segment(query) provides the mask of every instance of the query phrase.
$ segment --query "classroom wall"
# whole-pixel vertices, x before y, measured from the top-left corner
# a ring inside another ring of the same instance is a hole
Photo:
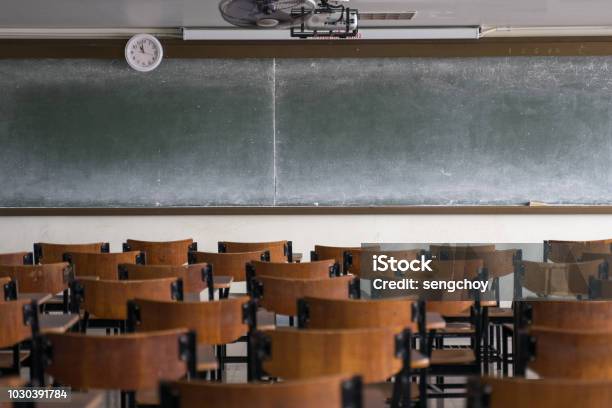
[[[593,239],[612,238],[612,214],[606,215],[286,215],[178,216],[66,216],[0,217],[0,252],[31,250],[33,242],[40,241],[69,243],[76,242],[109,241],[112,251],[120,251],[122,242],[127,238],[154,240],[168,240],[192,237],[197,241],[201,250],[217,251],[217,240],[250,241],[288,239],[293,240],[295,252],[303,252],[306,258],[315,243],[333,245],[357,245],[363,242],[499,242],[518,243],[540,242],[545,239],[589,240]]]

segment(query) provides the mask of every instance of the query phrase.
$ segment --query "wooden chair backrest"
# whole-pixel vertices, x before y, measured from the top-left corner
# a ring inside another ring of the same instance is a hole
[[[330,277],[330,269],[332,269],[335,263],[333,260],[318,261],[297,263],[288,263],[253,261],[251,263],[257,277],[264,276],[293,279],[324,279]]]
[[[278,328],[274,330],[263,331],[271,340],[270,345],[271,356],[263,361],[263,370],[272,376],[280,377],[287,380],[309,378],[325,375],[362,375],[364,383],[383,382],[400,371],[402,362],[395,352],[395,331],[387,328],[339,330],[300,330],[288,328]]]
[[[67,289],[70,277],[69,275],[71,270],[68,262],[36,265],[0,265],[0,277],[9,277],[17,282],[18,286],[20,292],[47,293],[56,294]]]
[[[474,303],[473,301],[426,301],[426,308],[427,312],[435,312],[440,314],[443,316],[458,315],[469,311],[471,307]]]
[[[501,277],[514,273],[514,261],[517,251],[516,249],[497,250],[492,246],[486,246],[482,249],[470,250],[475,247],[461,247],[462,249],[458,251],[452,252],[448,249],[441,247],[438,251],[437,259],[441,259],[439,253],[450,254],[451,260],[468,260],[481,259],[483,262],[483,267],[487,269],[490,278]],[[446,247],[449,248],[458,248],[456,247]]]
[[[73,265],[75,276],[84,276],[91,277],[96,276],[104,280],[118,280],[118,267],[120,264],[137,263],[137,259],[140,255],[140,251],[129,251],[131,252],[109,253],[68,253],[71,264]]]
[[[373,328],[390,328],[399,329],[398,332],[409,327],[413,332],[417,331],[416,320],[417,316],[413,316],[413,306],[417,301],[404,298],[378,300],[356,299],[329,299],[314,297],[307,297],[302,300],[307,305],[308,317],[305,327],[309,329],[350,329]]]
[[[223,245],[225,253],[256,252],[269,251],[270,255],[270,262],[287,262],[288,258],[287,255],[288,245],[288,241],[284,240],[283,241],[263,242],[238,242],[222,241],[218,242],[220,249]]]
[[[608,330],[612,331],[612,300],[608,301],[550,301],[532,301],[526,302],[532,307],[531,322],[534,326],[540,327],[575,330]]]
[[[255,279],[263,284],[263,295],[260,301],[260,305],[264,308],[272,312],[283,315],[293,316],[297,315],[297,300],[306,297],[315,297],[339,299],[345,299],[349,298],[349,284],[354,278],[350,276],[343,276],[334,278],[316,279],[287,279],[262,276]]]
[[[22,341],[31,337],[32,333],[31,327],[24,322],[24,306],[31,302],[25,299],[23,300],[0,301],[0,348],[10,347]]]
[[[592,261],[573,263],[548,263],[525,261],[522,262],[524,273],[523,286],[539,296],[560,295],[584,295],[588,294],[588,283],[590,277],[597,277],[599,273],[599,268],[603,260],[594,260]]]
[[[537,373],[541,378],[560,378],[612,380],[612,331],[602,331],[566,330],[554,329],[531,326],[530,333],[536,340],[536,350],[534,359],[529,363],[529,367]]]
[[[309,379],[270,383],[229,384],[206,381],[183,381],[172,383],[171,387],[178,393],[181,408],[215,408],[219,407],[234,408],[258,408],[281,407],[304,408],[337,408],[342,406],[342,382],[348,378],[339,374],[332,376],[325,376]]]
[[[333,259],[343,267],[344,263],[344,253],[349,252],[352,256],[354,265],[356,259],[361,257],[361,251],[374,251],[379,249],[379,247],[375,246],[364,248],[366,247],[339,247],[331,246],[315,245],[313,253],[314,252],[317,260],[326,260]],[[347,272],[353,273],[353,270],[357,270],[357,267],[352,267],[352,264]],[[356,261],[360,263],[360,260]]]
[[[205,302],[178,302],[143,299],[137,299],[133,302],[139,308],[140,322],[136,327],[136,331],[152,331],[179,328],[186,328],[196,332],[198,344],[218,345],[231,343],[246,334],[248,327],[243,321],[243,314],[242,307],[250,299],[245,296]]]
[[[605,239],[607,240],[585,241],[569,241],[551,240],[547,241],[548,245],[548,260],[555,262],[572,263],[580,261],[584,252],[612,253],[611,252],[612,239]]]
[[[35,244],[35,254],[37,247],[40,252],[38,255],[38,263],[55,263],[64,261],[63,257],[65,253],[103,253],[103,248],[108,246],[108,243],[98,242],[99,243],[77,244],[65,244],[43,243],[39,243]]]
[[[125,243],[127,251],[142,251],[146,253],[146,265],[182,265],[188,263],[188,253],[193,244],[193,239],[188,239],[162,242],[158,241],[145,241],[129,239]]]
[[[252,261],[259,261],[265,253],[265,251],[251,251],[253,252],[231,253],[194,252],[193,251],[192,256],[194,263],[204,263],[211,264],[213,268],[213,272],[215,276],[231,276],[235,282],[239,282],[246,281],[246,264]]]
[[[15,253],[6,253],[0,254],[0,265],[18,265],[31,264],[31,262],[26,262],[31,258],[32,254],[31,252],[17,252]]]
[[[482,245],[460,245],[456,246],[448,245],[430,245],[429,248],[431,255],[436,257],[434,259],[446,260],[461,259],[471,259],[478,258],[482,254],[495,251],[495,244],[486,244]]]
[[[177,280],[174,278],[161,278],[163,279],[135,280],[112,280],[78,279],[84,290],[82,308],[96,317],[108,319],[125,320],[127,317],[127,302],[137,298],[142,299],[165,300],[169,301],[173,300],[172,295],[172,284]]]
[[[81,389],[108,389],[139,390],[156,388],[160,380],[178,380],[187,373],[187,365],[180,357],[179,339],[188,333],[184,328],[157,332],[126,334],[117,336],[91,335],[70,333],[64,334],[46,334],[52,348],[52,361],[46,371],[60,384]]]
[[[384,250],[379,251],[371,248],[359,248],[361,249],[348,251],[352,254],[352,264],[350,270],[351,273],[362,278],[379,277],[392,277],[396,276],[393,271],[377,272],[373,272],[373,256],[376,255],[380,256],[385,255],[400,260],[400,259],[411,260],[419,258],[420,249],[400,250]]]
[[[183,280],[183,292],[198,293],[207,288],[206,282],[203,278],[202,271],[208,265],[205,263],[197,263],[199,264],[181,265],[151,265],[129,264],[120,264],[119,268],[127,273],[127,279],[133,280],[157,279],[162,278],[179,278]]]
[[[589,252],[583,252],[580,260],[581,262],[599,260],[605,260],[608,264],[609,269],[612,268],[612,253]]]
[[[545,408],[574,407],[595,408],[612,406],[612,381],[595,380],[591,381],[579,380],[545,379],[503,378],[485,377],[482,382],[490,387],[490,408],[501,408],[532,407]]]

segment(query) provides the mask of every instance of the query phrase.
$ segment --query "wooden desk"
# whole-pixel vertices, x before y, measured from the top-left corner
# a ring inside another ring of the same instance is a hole
[[[66,332],[79,321],[79,315],[75,314],[43,314],[39,316],[40,331],[44,334],[55,333],[64,333]]]
[[[39,306],[45,303],[53,298],[53,295],[49,293],[19,293],[17,298],[21,300],[26,299],[31,301],[35,299]]]

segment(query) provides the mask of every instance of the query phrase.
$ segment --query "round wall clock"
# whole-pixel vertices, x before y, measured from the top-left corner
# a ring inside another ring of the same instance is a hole
[[[163,56],[163,51],[162,46],[159,40],[150,34],[137,34],[128,40],[125,49],[125,57],[129,65],[134,69],[141,72],[148,72],[153,70],[158,67],[162,60]]]

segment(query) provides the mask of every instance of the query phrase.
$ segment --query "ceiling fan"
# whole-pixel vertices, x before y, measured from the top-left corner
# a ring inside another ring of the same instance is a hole
[[[322,37],[343,38],[356,37],[358,33],[358,20],[392,20],[411,19],[416,12],[402,13],[369,13],[359,14],[357,10],[343,5],[349,0],[221,0],[219,7],[221,15],[227,22],[240,27],[262,29],[289,29],[291,37],[305,38],[314,37]]]

